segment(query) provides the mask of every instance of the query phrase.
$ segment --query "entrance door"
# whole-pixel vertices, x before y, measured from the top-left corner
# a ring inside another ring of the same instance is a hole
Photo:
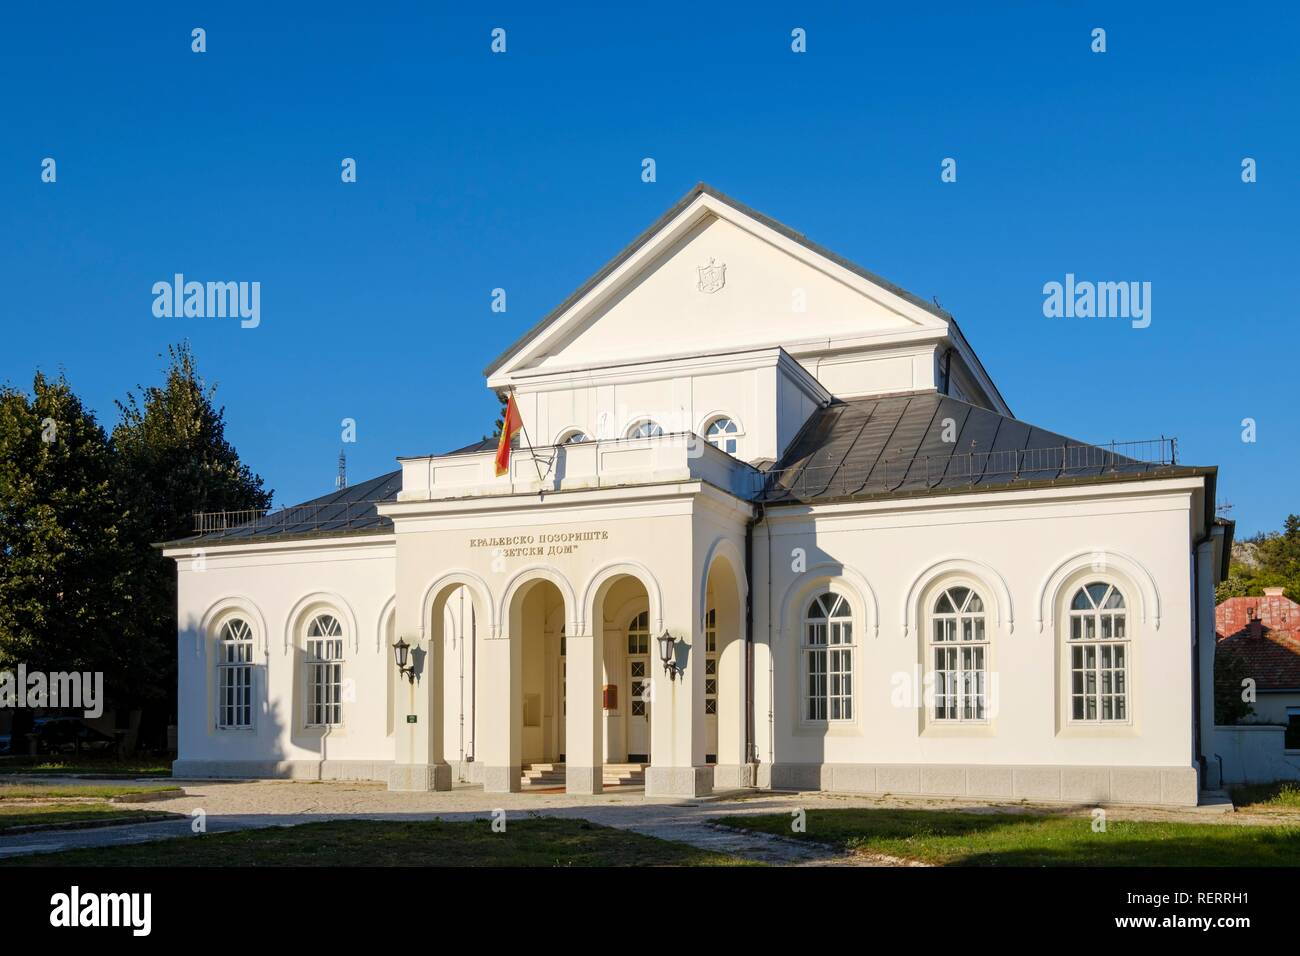
[[[641,612],[629,625],[627,639],[628,692],[627,719],[627,746],[629,762],[648,763],[650,758],[650,735],[651,681],[649,646],[648,612]]]
[[[564,762],[566,755],[567,703],[567,651],[565,631],[562,625],[559,634],[559,659],[558,663],[559,699],[560,703],[558,719],[557,738],[559,760]]]
[[[718,748],[718,653],[717,612],[715,608],[707,611],[705,623],[705,695],[706,763],[716,763]]]

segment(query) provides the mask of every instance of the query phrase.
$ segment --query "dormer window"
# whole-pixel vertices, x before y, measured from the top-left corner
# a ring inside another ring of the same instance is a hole
[[[647,419],[635,423],[627,432],[627,438],[640,438],[659,437],[663,435],[663,431],[660,425],[652,420]]]
[[[711,445],[729,454],[734,455],[737,449],[737,438],[741,433],[739,427],[735,421],[729,417],[721,416],[711,420],[706,429],[705,439]]]

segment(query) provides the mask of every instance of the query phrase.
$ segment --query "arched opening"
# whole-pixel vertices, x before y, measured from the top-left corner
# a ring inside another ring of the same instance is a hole
[[[598,688],[602,737],[600,753],[605,765],[605,787],[642,785],[644,767],[652,760],[651,723],[654,706],[654,684],[657,662],[654,639],[661,625],[658,607],[652,607],[646,585],[632,573],[610,575],[595,591],[589,613],[592,624],[592,641],[599,646],[601,679]]]
[[[705,758],[707,763],[735,766],[745,763],[745,707],[744,702],[745,674],[744,643],[742,639],[743,615],[743,591],[740,574],[726,555],[719,555],[711,562],[705,587],[705,610],[703,623],[704,671],[703,719],[705,730]]]
[[[392,683],[391,718],[394,734],[394,763],[390,773],[390,790],[450,790],[454,773],[465,779],[467,762],[473,761],[476,714],[481,725],[482,706],[476,708],[473,693],[473,660],[484,634],[492,631],[493,609],[487,599],[488,592],[482,581],[472,574],[458,571],[445,574],[430,584],[418,598],[405,605],[397,601],[391,629],[384,627],[385,656]],[[410,675],[399,675],[393,665],[392,646],[399,639],[409,645]],[[460,676],[457,669],[448,669],[461,654],[467,654],[469,670],[454,686],[449,679]],[[458,763],[454,769],[448,761],[448,755]],[[468,701],[462,690],[469,688]]]
[[[517,730],[521,748],[521,759],[525,765],[547,764],[548,769],[564,761],[563,743],[564,685],[561,664],[561,647],[564,617],[564,601],[560,590],[549,580],[536,580],[523,586],[515,596],[511,613],[511,640],[519,642],[521,708]]]

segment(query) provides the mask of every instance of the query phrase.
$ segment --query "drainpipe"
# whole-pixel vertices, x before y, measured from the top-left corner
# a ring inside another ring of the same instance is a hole
[[[471,623],[470,633],[471,637],[471,669],[470,692],[470,723],[469,752],[466,758],[466,762],[474,762],[476,753],[476,660],[477,638],[476,611],[475,607],[471,601],[470,611]]]
[[[952,355],[954,351],[953,347],[949,347],[941,359],[941,370],[940,375],[942,383],[939,392],[944,395],[948,395],[949,391]]]
[[[1193,542],[1191,554],[1193,591],[1192,598],[1194,637],[1194,648],[1193,691],[1195,704],[1193,712],[1193,729],[1195,746],[1193,755],[1198,767],[1202,783],[1207,779],[1209,754],[1203,752],[1201,704],[1201,688],[1204,676],[1201,671],[1201,610],[1199,600],[1200,581],[1208,572],[1212,583],[1217,572],[1212,568],[1206,570],[1199,559],[1200,548],[1214,539],[1214,513],[1208,509],[1214,498],[1207,496],[1207,524],[1205,533]],[[1210,678],[1212,682],[1216,663],[1214,649],[1209,652],[1210,666]],[[1213,754],[1220,762],[1220,786],[1222,786],[1222,761],[1218,754]],[[1211,721],[1213,721],[1213,701],[1211,707]],[[1217,640],[1217,634],[1211,640]]]
[[[1193,734],[1194,744],[1193,755],[1199,770],[1199,779],[1204,783],[1208,767],[1202,752],[1203,744],[1201,733],[1201,642],[1202,642],[1199,599],[1199,585],[1202,572],[1198,555],[1199,545],[1194,545],[1191,556],[1192,607],[1193,629]]]
[[[745,686],[744,690],[745,720],[744,732],[745,738],[745,761],[751,768],[750,785],[756,784],[757,751],[755,738],[754,713],[754,659],[753,626],[753,529],[764,517],[763,505],[759,503],[757,512],[747,522],[745,532],[744,568],[746,588],[745,623]]]
[[[768,729],[770,772],[774,769],[775,757],[774,731],[775,727],[775,656],[773,652],[772,585],[773,564],[772,559],[772,534],[770,525],[765,529],[767,541],[767,581],[766,594],[768,645],[768,694]]]
[[[459,762],[461,766],[462,779],[464,778],[465,742],[464,736],[465,722],[464,699],[464,646],[465,642],[464,601],[464,592],[463,587],[460,591],[460,613],[458,619],[458,649],[459,653],[458,666],[459,698]]]

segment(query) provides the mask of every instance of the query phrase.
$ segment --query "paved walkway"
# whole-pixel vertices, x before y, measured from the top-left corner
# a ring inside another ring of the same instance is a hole
[[[131,844],[192,836],[196,811],[201,811],[207,833],[296,825],[333,819],[442,820],[487,820],[498,808],[510,815],[534,815],[581,818],[600,824],[771,864],[790,865],[887,865],[887,861],[866,859],[799,841],[719,827],[710,820],[729,814],[789,812],[800,804],[792,795],[767,795],[732,801],[667,801],[646,799],[641,792],[618,792],[589,798],[552,793],[485,794],[478,786],[462,786],[445,793],[401,793],[386,790],[382,785],[344,782],[310,783],[281,781],[181,783],[187,792],[183,797],[133,803],[129,807],[187,814],[183,819],[103,827],[42,831],[0,837],[0,858],[65,850]],[[50,783],[77,783],[72,780],[46,780]]]
[[[593,797],[551,793],[485,794],[478,786],[460,785],[446,793],[389,792],[382,784],[363,782],[219,781],[175,781],[187,791],[182,797],[133,803],[129,807],[187,814],[184,819],[94,828],[46,831],[0,836],[0,858],[84,847],[110,846],[192,836],[192,815],[201,810],[208,833],[301,824],[332,819],[455,820],[488,819],[494,810],[504,810],[507,815],[530,814],[576,818],[759,861],[785,865],[900,865],[905,861],[843,853],[802,841],[722,828],[711,822],[718,817],[781,813],[805,809],[855,806],[954,810],[991,813],[1057,812],[1088,813],[1086,808],[983,804],[977,802],[923,798],[812,793],[751,792],[735,799],[684,801],[648,799],[638,791],[620,791]],[[1149,808],[1110,808],[1112,819],[1188,820],[1244,824],[1279,821],[1252,818],[1251,814],[1209,814],[1196,810],[1164,810]],[[94,785],[109,781],[43,778],[46,783]]]

